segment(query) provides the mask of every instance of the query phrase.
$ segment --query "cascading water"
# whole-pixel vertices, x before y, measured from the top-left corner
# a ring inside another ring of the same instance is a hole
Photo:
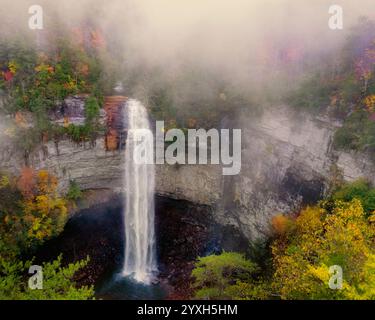
[[[141,129],[146,129],[150,130],[150,125],[146,109],[138,100],[129,100],[124,109],[124,118],[127,122],[128,132],[125,149],[125,171],[124,176],[125,198],[124,222],[125,234],[125,257],[123,269],[123,275],[132,277],[136,280],[147,284],[151,282],[152,276],[157,270],[155,254],[154,208],[155,169],[153,164],[136,163],[133,156],[137,145],[137,141],[135,141],[134,130]],[[152,143],[148,143],[145,148],[153,148]]]

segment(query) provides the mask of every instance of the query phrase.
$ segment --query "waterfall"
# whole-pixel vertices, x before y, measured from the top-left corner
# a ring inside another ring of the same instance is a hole
[[[151,282],[153,273],[157,270],[155,254],[154,208],[155,169],[153,164],[142,164],[136,163],[133,159],[134,151],[137,143],[132,132],[137,129],[147,129],[151,131],[147,112],[145,107],[137,100],[129,100],[124,109],[124,118],[128,130],[128,134],[126,139],[125,154],[124,186],[125,188],[125,209],[123,213],[125,234],[125,259],[122,273],[126,276],[131,276],[136,280],[147,284]],[[148,144],[146,148],[152,148],[152,144]]]

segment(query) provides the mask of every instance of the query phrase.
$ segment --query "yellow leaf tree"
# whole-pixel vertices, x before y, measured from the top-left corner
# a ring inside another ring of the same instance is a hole
[[[272,288],[282,299],[375,299],[375,277],[370,275],[374,268],[374,237],[375,233],[374,224],[370,222],[365,213],[359,200],[348,202],[335,201],[332,207],[324,205],[306,208],[296,219],[293,232],[286,237],[280,237],[274,241],[272,248],[273,260],[275,269]],[[342,268],[343,274],[342,289],[330,289],[329,282],[332,275],[330,271],[330,266],[338,266]]]
[[[59,197],[57,193],[57,179],[46,171],[41,169],[36,175],[36,195],[33,197],[26,200],[24,204],[24,220],[28,227],[28,236],[30,240],[38,242],[51,237],[61,232],[66,221],[67,215],[67,210],[65,200]]]

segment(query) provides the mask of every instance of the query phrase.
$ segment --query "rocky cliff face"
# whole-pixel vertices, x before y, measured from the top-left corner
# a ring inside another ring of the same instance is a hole
[[[259,119],[254,120],[240,121],[240,125],[243,129],[242,171],[240,175],[225,179],[224,185],[226,190],[218,217],[225,224],[233,224],[250,239],[269,234],[269,222],[272,216],[278,213],[286,213],[296,211],[303,205],[314,203],[322,197],[328,190],[330,182],[338,172],[347,180],[353,180],[365,176],[375,181],[375,168],[363,154],[357,157],[347,153],[335,152],[332,148],[332,142],[336,124],[332,121],[295,113],[287,107],[280,107],[276,109],[266,111]]]
[[[360,177],[365,177],[375,182],[375,167],[372,161],[365,156],[332,151],[332,138],[336,124],[326,119],[320,119],[307,115],[296,114],[286,107],[281,107],[274,110],[265,111],[260,118],[252,119],[242,118],[232,126],[242,128],[242,170],[238,176],[222,176],[222,168],[218,165],[158,165],[156,181],[157,194],[164,196],[212,206],[215,211],[215,217],[218,223],[232,226],[249,239],[253,240],[268,234],[270,217],[281,212],[292,212],[304,204],[313,203],[324,195],[333,176],[339,171],[346,180],[354,180]],[[98,200],[107,193],[119,193],[121,188],[123,151],[106,151],[104,138],[99,138],[94,145],[78,145],[69,141],[61,141],[57,144],[50,142],[42,146],[29,156],[29,164],[38,169],[47,168],[59,178],[61,193],[68,189],[70,180],[75,180],[83,189],[98,190]],[[17,173],[25,163],[24,155],[8,142],[6,137],[1,137],[0,169]]]
[[[242,129],[242,170],[238,176],[222,176],[220,166],[161,166],[158,171],[157,184],[158,192],[167,196],[180,198],[215,206],[215,217],[221,224],[234,226],[237,230],[251,240],[269,234],[269,222],[272,216],[278,213],[288,213],[299,210],[302,205],[311,204],[322,198],[328,190],[331,181],[339,175],[345,180],[352,181],[365,176],[375,184],[375,164],[365,155],[334,151],[332,147],[333,134],[339,124],[327,118],[318,118],[304,114],[297,114],[287,107],[280,107],[276,109],[265,111],[260,118],[250,119],[242,116],[240,121],[233,121],[229,125]]]

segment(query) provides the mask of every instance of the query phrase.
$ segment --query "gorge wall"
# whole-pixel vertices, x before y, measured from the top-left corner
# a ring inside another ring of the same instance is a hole
[[[333,134],[337,124],[327,118],[318,118],[305,114],[297,114],[285,106],[266,111],[259,118],[249,119],[241,116],[238,121],[231,120],[230,126],[242,129],[242,170],[238,176],[222,176],[222,168],[218,165],[157,165],[156,191],[159,195],[176,199],[183,199],[199,204],[209,205],[213,207],[215,219],[220,224],[233,226],[240,233],[251,240],[268,234],[270,218],[275,214],[293,212],[305,204],[313,203],[324,195],[332,178],[339,173],[344,179],[350,181],[364,176],[375,183],[375,167],[372,161],[363,154],[359,155],[334,151],[332,147]],[[90,190],[96,194],[95,201],[103,202],[120,192],[123,167],[122,160],[122,151],[106,151],[104,136],[97,139],[95,144],[78,144],[64,139],[58,143],[48,142],[29,155],[27,163],[37,169],[45,168],[59,177],[59,189],[62,193],[68,189],[70,180],[76,181],[83,190]],[[15,148],[8,137],[2,133],[0,151],[0,170],[17,174],[25,163],[24,154]]]

